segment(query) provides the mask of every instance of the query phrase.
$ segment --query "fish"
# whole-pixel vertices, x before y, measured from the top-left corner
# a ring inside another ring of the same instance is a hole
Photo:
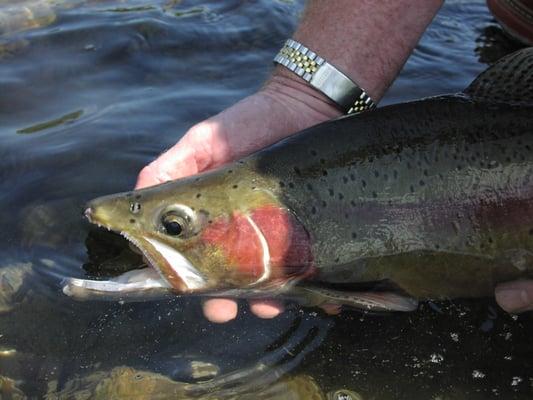
[[[247,297],[286,297],[307,306],[335,304],[376,311],[415,311],[419,301],[492,296],[496,283],[532,276],[533,262],[533,48],[526,48],[500,60],[481,74],[461,93],[437,96],[389,106],[316,125],[242,159],[208,172],[143,189],[101,197],[89,202],[84,214],[91,223],[123,235],[146,260],[148,266],[102,282],[72,277],[63,282],[63,292],[77,299],[108,298],[146,298],[160,294]]]

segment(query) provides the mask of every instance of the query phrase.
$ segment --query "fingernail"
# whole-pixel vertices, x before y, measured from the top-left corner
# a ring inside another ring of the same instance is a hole
[[[496,299],[500,306],[505,310],[509,312],[519,312],[524,311],[533,306],[528,291],[521,289],[507,289],[503,288],[503,289],[496,290]]]

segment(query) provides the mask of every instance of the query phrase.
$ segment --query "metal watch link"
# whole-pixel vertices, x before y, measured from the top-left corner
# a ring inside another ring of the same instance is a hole
[[[321,57],[300,43],[292,39],[288,39],[285,44],[274,59],[274,62],[282,65],[290,70],[308,82],[311,86],[320,91],[336,103],[348,114],[354,114],[366,111],[375,108],[375,104],[368,94],[360,87],[344,74]]]

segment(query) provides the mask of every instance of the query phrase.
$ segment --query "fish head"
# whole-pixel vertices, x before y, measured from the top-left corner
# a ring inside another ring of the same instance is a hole
[[[278,199],[274,186],[247,175],[229,173],[227,169],[144,189],[97,198],[88,204],[85,213],[90,222],[119,233],[132,243],[143,255],[149,265],[157,270],[162,278],[178,293],[211,292],[224,289],[271,288],[297,280],[310,274],[313,269],[309,234],[293,214]]]

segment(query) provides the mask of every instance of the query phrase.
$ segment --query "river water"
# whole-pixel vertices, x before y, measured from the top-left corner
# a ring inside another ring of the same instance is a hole
[[[272,56],[294,29],[303,1],[147,1],[67,0],[0,1],[0,275],[0,398],[25,394],[33,398],[269,398],[320,398],[326,393],[337,399],[531,399],[533,395],[533,321],[530,315],[510,316],[500,310],[492,299],[423,304],[417,313],[372,316],[348,311],[337,317],[328,317],[315,310],[302,310],[292,306],[283,316],[266,322],[250,315],[243,303],[239,319],[222,326],[204,321],[198,298],[177,298],[166,301],[138,303],[76,303],[62,294],[59,283],[63,276],[85,277],[91,270],[91,250],[95,241],[81,215],[84,203],[97,196],[131,189],[139,170],[163,150],[176,142],[189,126],[225,108],[254,91],[269,74]],[[495,59],[519,47],[503,35],[482,1],[449,1],[448,0],[381,104],[401,102],[432,95],[460,91]],[[104,382],[120,390],[104,396],[96,387]]]

